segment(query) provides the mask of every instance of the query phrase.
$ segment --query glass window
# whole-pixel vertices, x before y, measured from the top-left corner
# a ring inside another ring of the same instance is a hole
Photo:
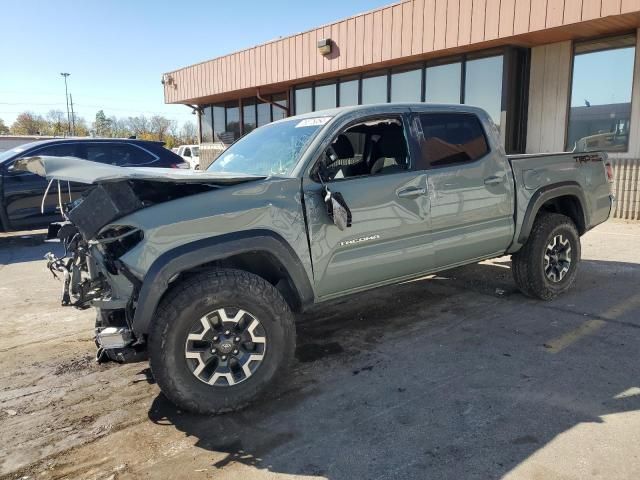
[[[257,104],[257,126],[259,127],[267,124],[271,122],[271,104],[261,102]]]
[[[425,97],[425,101],[429,103],[460,104],[461,78],[461,63],[450,63],[452,64],[440,65],[426,68]]]
[[[631,110],[631,101],[635,52],[635,36],[627,36],[610,39],[605,39],[576,45],[573,69],[573,79],[568,129],[567,149],[583,151],[603,150],[617,152],[624,152],[628,150]]]
[[[243,100],[243,136],[249,133],[256,128],[256,112],[255,99],[248,100]]]
[[[66,144],[62,144],[49,146],[29,153],[28,156],[34,155],[43,156],[54,156],[58,157],[63,156],[76,156],[76,145],[72,143],[68,143]]]
[[[141,165],[153,162],[156,158],[145,150],[131,145],[106,142],[97,142],[95,143],[89,143],[85,144],[84,152],[83,158],[92,161],[121,166]]]
[[[233,139],[236,140],[240,137],[240,119],[239,108],[238,103],[234,102],[226,105],[226,132],[233,132]]]
[[[315,111],[328,109],[336,107],[336,84],[329,84],[327,85],[321,85],[315,87]]]
[[[465,93],[464,99],[466,104],[482,108],[487,111],[497,126],[500,126],[501,118],[503,63],[503,55],[467,61],[466,66]]]
[[[421,157],[418,162],[418,168],[423,169],[452,165],[474,161],[485,155],[489,150],[485,135],[480,121],[475,115],[454,113],[437,113],[420,115],[420,122],[422,127],[423,135],[420,141]]]
[[[354,125],[350,127],[335,137],[330,147],[326,153],[326,159],[322,165],[317,167],[324,180],[336,180],[366,175],[390,174],[406,170],[409,166],[409,159],[407,146],[402,123],[398,118],[386,118]]]
[[[403,72],[392,73],[391,78],[391,102],[421,102],[421,93],[422,71],[421,69],[417,69]]]
[[[286,108],[288,108],[288,97],[286,93],[276,94],[272,96],[272,101],[276,104],[281,105]],[[279,120],[287,117],[287,112],[283,109],[272,105],[272,111],[273,121]]]
[[[358,105],[358,78],[353,80],[341,81],[339,85],[339,100],[340,106],[351,106]]]
[[[213,121],[214,139],[214,143],[220,140],[218,136],[226,131],[225,114],[225,110],[224,106],[219,105],[215,105],[212,107],[213,115]]]
[[[387,74],[373,77],[363,78],[362,83],[362,104],[387,103]]]
[[[293,170],[301,156],[315,135],[330,119],[329,117],[319,117],[305,120],[294,119],[267,125],[245,136],[223,153],[209,166],[208,170],[214,172],[230,172],[240,174],[267,176],[273,175],[280,176],[288,176]]]
[[[312,87],[306,88],[296,89],[295,94],[295,111],[296,115],[310,112],[313,110],[312,99]]]
[[[212,110],[211,106],[205,106],[203,110],[202,114],[200,118],[201,126],[201,142],[213,142],[213,125]]]

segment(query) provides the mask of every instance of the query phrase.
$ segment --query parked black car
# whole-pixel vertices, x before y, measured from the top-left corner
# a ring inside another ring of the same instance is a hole
[[[123,166],[174,168],[188,168],[188,164],[179,156],[164,147],[162,142],[158,142],[128,139],[72,139],[68,138],[38,141],[22,145],[11,150],[0,153],[0,226],[3,231],[28,229],[46,226],[51,221],[60,221],[59,200],[66,202],[76,199],[88,186],[65,182],[60,188],[60,196],[57,182],[51,185],[43,202],[43,197],[47,189],[48,183],[44,178],[34,174],[14,169],[14,162],[20,158],[34,156],[71,156],[97,162]],[[44,214],[40,212],[43,205]]]

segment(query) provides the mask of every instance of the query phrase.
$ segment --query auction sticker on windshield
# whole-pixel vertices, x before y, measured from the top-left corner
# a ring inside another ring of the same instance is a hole
[[[297,128],[307,127],[314,126],[321,126],[326,124],[331,118],[332,117],[317,117],[315,118],[311,118],[302,120],[294,127]]]

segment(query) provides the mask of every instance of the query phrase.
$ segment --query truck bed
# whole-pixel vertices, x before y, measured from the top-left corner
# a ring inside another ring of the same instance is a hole
[[[509,250],[511,252],[517,251],[526,240],[522,232],[527,230],[533,220],[531,213],[540,202],[544,203],[545,192],[550,189],[564,189],[568,202],[570,197],[579,198],[582,206],[576,206],[581,211],[575,212],[584,218],[584,223],[578,226],[581,234],[608,219],[611,211],[613,198],[606,172],[607,154],[603,152],[562,152],[558,153],[509,155],[507,157],[512,169],[516,195],[515,221],[516,229],[513,243]]]

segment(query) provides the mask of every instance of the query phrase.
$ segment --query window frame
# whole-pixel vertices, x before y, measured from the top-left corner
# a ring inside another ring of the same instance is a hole
[[[634,48],[635,48],[634,63],[632,69],[632,82],[630,99],[631,111],[633,112],[634,89],[637,88],[636,83],[635,73],[638,67],[638,51],[639,45],[637,32],[634,30],[613,35],[609,34],[602,35],[579,41],[572,41],[571,50],[571,60],[568,87],[568,91],[566,107],[564,139],[563,143],[565,151],[571,151],[568,146],[569,136],[569,129],[571,118],[571,104],[573,97],[573,87],[575,60],[576,56],[625,48],[630,47],[624,47],[602,48],[576,53],[576,47],[587,44],[603,40],[629,37],[635,39]],[[630,154],[631,137],[627,139],[626,149],[623,151],[610,151],[604,150],[610,155],[626,155]],[[633,115],[631,115],[629,121],[629,132],[633,132]]]
[[[327,149],[337,137],[353,126],[375,120],[393,119],[394,118],[400,120],[403,129],[408,160],[408,166],[405,170],[388,173],[383,175],[390,175],[405,174],[414,170],[414,154],[412,146],[412,139],[411,134],[406,130],[411,127],[408,122],[408,112],[392,112],[388,113],[380,113],[367,115],[351,120],[337,129],[333,134],[329,136],[330,140],[325,140],[320,147],[320,152],[311,163],[311,166],[306,168],[306,176],[313,182],[317,184],[331,184],[353,180],[377,176],[378,175],[367,174],[331,180],[320,182],[317,176],[318,166],[323,157],[326,153]]]
[[[485,126],[481,119],[475,113],[467,112],[461,112],[442,110],[435,110],[433,111],[411,112],[410,121],[412,122],[413,132],[415,132],[414,140],[416,144],[417,150],[421,154],[421,146],[420,142],[425,140],[420,115],[442,115],[471,116],[478,122],[487,147],[487,151],[479,157],[471,161],[455,162],[439,166],[433,166],[430,162],[427,168],[418,168],[417,162],[415,162],[415,171],[423,171],[440,170],[446,168],[472,165],[484,160],[488,156],[495,152],[486,131]]]

